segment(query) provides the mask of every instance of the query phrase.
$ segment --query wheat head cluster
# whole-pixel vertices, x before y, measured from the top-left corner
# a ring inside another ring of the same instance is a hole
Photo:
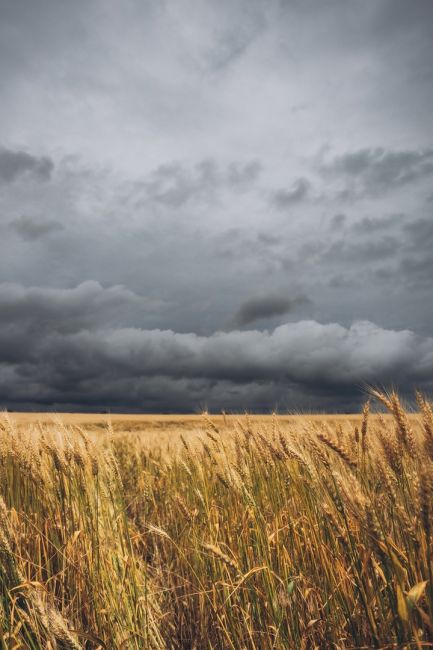
[[[433,647],[432,503],[433,493],[433,411],[428,399],[417,393],[418,408],[409,414],[396,394],[372,390],[361,417],[308,417],[202,416],[200,427],[191,432],[178,423],[178,430],[149,436],[138,428],[122,431],[110,424],[88,430],[60,418],[49,423],[19,423],[4,413],[0,427],[0,646],[2,650],[227,649],[231,650],[413,648]]]

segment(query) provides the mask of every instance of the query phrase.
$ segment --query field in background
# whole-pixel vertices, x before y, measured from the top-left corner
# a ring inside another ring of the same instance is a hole
[[[388,414],[372,414],[366,406],[362,416],[156,416],[11,414],[2,419],[0,437],[0,648],[46,649],[188,648],[192,649],[375,648],[433,647],[433,584],[432,580],[433,414],[430,404],[418,395],[419,414],[407,416],[396,396],[376,395],[375,403]]]
[[[18,429],[24,431],[29,427],[55,427],[57,422],[66,427],[78,427],[90,434],[95,434],[110,430],[117,435],[126,434],[138,434],[141,444],[148,450],[156,449],[160,452],[176,450],[183,446],[180,433],[186,439],[192,441],[203,437],[207,427],[202,414],[179,415],[175,414],[118,414],[84,413],[14,412],[9,414],[10,419]],[[277,414],[280,429],[292,428],[301,429],[307,423],[314,425],[325,424],[331,428],[341,426],[346,429],[353,429],[361,426],[362,414],[330,414],[314,415],[292,414]],[[231,435],[238,424],[245,419],[245,414],[211,414],[211,421],[223,435]],[[266,430],[273,426],[275,415],[249,415],[248,419],[258,430],[262,427]],[[383,412],[380,416],[386,420],[392,420],[392,415]],[[369,419],[373,422],[379,417],[372,412]],[[408,418],[416,422],[416,416],[409,412]]]

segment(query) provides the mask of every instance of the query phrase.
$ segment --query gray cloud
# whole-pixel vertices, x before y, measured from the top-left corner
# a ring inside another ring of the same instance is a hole
[[[183,206],[192,200],[215,200],[223,190],[235,191],[244,189],[257,180],[261,170],[260,162],[254,160],[244,163],[232,162],[227,165],[219,165],[212,157],[201,161],[191,167],[178,162],[162,165],[152,172],[141,182],[136,184],[136,188],[144,192],[144,199],[174,208]]]
[[[354,232],[358,234],[368,234],[373,232],[386,230],[390,231],[398,227],[407,219],[406,215],[399,213],[396,213],[381,217],[370,217],[372,216],[365,217],[354,223],[352,227]]]
[[[233,318],[232,322],[234,326],[241,327],[254,323],[258,320],[271,318],[284,315],[292,311],[297,307],[309,301],[305,296],[299,296],[292,298],[282,295],[267,295],[251,298],[242,303]]]
[[[280,189],[275,191],[272,196],[272,201],[277,208],[283,209],[291,205],[302,202],[309,196],[311,185],[307,178],[298,178],[289,189]]]
[[[401,283],[405,284],[411,292],[421,293],[427,289],[431,289],[433,273],[433,258],[431,254],[431,248],[433,244],[433,220],[430,218],[423,217],[418,219],[406,220],[402,222],[402,235],[404,244],[402,254],[397,261],[397,272]]]
[[[431,291],[433,272],[433,259],[431,254],[425,254],[422,252],[421,254],[404,257],[399,264],[398,271],[400,277],[404,279],[412,290],[419,291],[425,289]]]
[[[204,62],[207,68],[212,72],[221,71],[233,64],[242,57],[246,50],[255,40],[259,36],[264,32],[267,26],[267,22],[265,13],[259,3],[249,3],[247,11],[243,11],[242,4],[231,3],[230,10],[227,14],[227,23],[224,30],[218,29],[215,40],[209,47],[204,56]],[[243,15],[240,21],[240,11]]]
[[[9,226],[21,237],[25,240],[30,241],[36,240],[58,231],[63,230],[64,226],[60,222],[53,220],[37,220],[23,215],[9,222]]]
[[[54,167],[52,160],[47,157],[35,157],[23,151],[15,151],[5,148],[0,148],[0,181],[7,183],[13,182],[19,177],[27,175],[37,180],[44,181],[49,180]]]
[[[418,246],[424,248],[432,245],[433,241],[433,215],[432,217],[413,220],[405,225],[405,230],[411,241],[414,246]]]
[[[345,225],[347,221],[347,217],[345,214],[341,213],[336,213],[330,220],[330,225],[331,229],[338,231]]]
[[[382,147],[368,148],[346,153],[335,157],[331,162],[323,164],[321,168],[323,173],[341,175],[350,181],[348,191],[353,190],[373,193],[388,190],[393,187],[399,188],[409,182],[418,180],[433,174],[433,148],[428,148],[421,150],[388,150]]]
[[[329,260],[333,260],[336,262],[345,264],[358,262],[362,263],[366,261],[382,260],[385,258],[393,257],[401,244],[395,237],[386,235],[379,238],[365,241],[338,240],[334,243],[325,251],[321,255],[322,259]]]
[[[13,330],[31,336],[32,334],[40,336],[44,333],[60,333],[75,332],[85,329],[92,329],[96,327],[111,327],[113,323],[126,324],[144,312],[158,307],[158,303],[139,296],[122,286],[103,288],[98,281],[86,281],[74,288],[64,289],[33,287],[28,288],[18,284],[6,283],[0,284],[0,326],[8,331]]]

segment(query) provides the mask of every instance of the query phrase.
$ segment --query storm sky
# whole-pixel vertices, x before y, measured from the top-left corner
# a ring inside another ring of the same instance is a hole
[[[79,0],[0,0],[0,406],[12,409],[103,409],[149,411],[246,410],[348,410],[360,408],[366,384],[397,386],[407,395],[416,387],[433,390],[433,1],[425,0]]]

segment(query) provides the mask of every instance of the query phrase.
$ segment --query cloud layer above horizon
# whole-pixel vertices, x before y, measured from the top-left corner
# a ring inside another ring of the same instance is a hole
[[[348,3],[341,0],[251,0],[138,2],[38,0],[0,0],[0,71],[2,79],[0,135],[0,407],[101,408],[185,411],[207,407],[217,409],[356,409],[366,383],[396,384],[406,393],[416,386],[430,391],[433,379],[433,313],[431,306],[433,267],[433,4],[428,0],[379,0],[374,3]]]

